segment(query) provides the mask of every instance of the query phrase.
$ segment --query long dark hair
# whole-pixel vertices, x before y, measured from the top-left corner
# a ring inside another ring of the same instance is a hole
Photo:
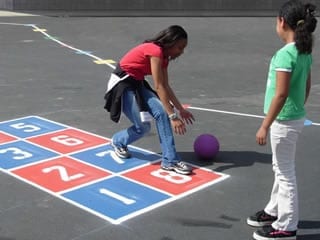
[[[177,25],[172,25],[158,33],[157,35],[150,39],[148,39],[144,41],[145,43],[150,42],[154,43],[165,49],[172,47],[178,40],[184,39],[188,39],[188,36],[186,31],[181,26]]]
[[[312,52],[313,44],[313,36],[312,34],[315,30],[317,23],[317,21],[314,15],[315,13],[316,6],[310,3],[304,4],[297,0],[290,0],[281,7],[279,11],[279,17],[283,17],[285,21],[289,26],[295,32],[295,36],[294,38],[296,46],[300,54],[308,54]]]

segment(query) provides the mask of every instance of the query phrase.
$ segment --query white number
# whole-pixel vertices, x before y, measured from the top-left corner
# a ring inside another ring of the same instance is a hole
[[[17,155],[19,156],[14,156],[13,159],[18,160],[20,160],[32,157],[33,155],[31,153],[27,152],[15,147],[11,147],[6,149],[2,149],[1,148],[0,153],[12,152],[12,154]]]
[[[151,172],[151,176],[152,175],[156,177],[161,178],[169,182],[177,184],[182,184],[192,180],[191,176],[183,175],[173,172],[169,172],[161,169],[158,169],[158,170]]]
[[[79,145],[83,143],[83,141],[75,138],[72,138],[66,135],[62,135],[54,137],[53,137],[50,139],[56,142],[63,144],[67,146],[72,146]]]
[[[69,176],[65,168],[66,167],[60,166],[53,166],[51,167],[50,167],[42,169],[43,174],[44,173],[48,173],[52,171],[57,170],[59,172],[61,179],[65,182],[74,180],[80,178],[84,176],[84,174],[80,173],[73,175]]]
[[[102,152],[96,153],[96,156],[101,157],[103,157],[109,154],[110,154],[110,155],[114,161],[120,164],[124,164],[125,162],[125,161],[117,156],[114,151],[110,150],[106,150],[108,151],[104,151]]]
[[[42,129],[36,126],[32,125],[29,124],[29,125],[22,122],[20,123],[16,123],[9,126],[12,127],[16,129],[25,129],[22,131],[27,132],[32,132],[41,130]]]
[[[122,202],[127,205],[130,205],[135,203],[136,201],[132,199],[129,199],[116,193],[110,191],[104,188],[99,189],[99,191],[102,195],[103,194],[109,196],[118,200]]]

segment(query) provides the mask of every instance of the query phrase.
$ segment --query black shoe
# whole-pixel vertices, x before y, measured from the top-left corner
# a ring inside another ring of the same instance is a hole
[[[114,145],[112,141],[111,145],[114,149],[115,154],[120,158],[125,159],[132,157],[131,156],[131,155],[127,147],[119,147]]]
[[[266,226],[261,229],[260,229],[253,233],[253,238],[257,240],[296,240],[296,231],[289,231],[277,230],[275,229],[271,226]]]
[[[256,213],[248,218],[247,219],[247,224],[254,227],[260,227],[270,225],[276,220],[277,220],[277,217],[273,216],[272,216],[268,214],[263,210],[261,210]]]
[[[185,163],[181,161],[180,161],[175,164],[170,166],[161,166],[161,169],[168,171],[174,171],[180,174],[187,175],[191,174],[192,172],[192,167],[191,167]]]

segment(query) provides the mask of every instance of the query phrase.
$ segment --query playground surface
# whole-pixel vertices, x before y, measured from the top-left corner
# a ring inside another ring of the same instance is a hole
[[[266,77],[271,56],[282,44],[275,33],[275,18],[269,17],[55,17],[9,14],[2,12],[0,19],[0,107],[0,240],[142,240],[166,240],[251,239],[255,229],[246,224],[246,217],[265,206],[271,190],[273,179],[270,144],[261,148],[255,142],[255,134],[263,118],[262,112]],[[172,86],[181,102],[190,108],[196,120],[184,136],[176,136],[176,146],[183,159],[195,167],[195,175],[187,176],[168,175],[159,170],[160,150],[154,123],[150,134],[130,147],[134,158],[123,162],[112,154],[109,140],[113,133],[127,126],[129,122],[123,118],[119,124],[113,123],[103,108],[103,98],[108,78],[116,63],[127,50],[172,24],[182,25],[189,33],[189,43],[184,55],[170,63],[169,75]],[[307,106],[307,120],[297,148],[297,175],[298,179],[300,216],[298,240],[320,240],[320,192],[318,144],[320,140],[319,100],[320,90],[320,49],[319,32],[315,33],[313,85]],[[198,161],[193,152],[193,142],[201,133],[211,133],[219,139],[221,150],[213,162]]]

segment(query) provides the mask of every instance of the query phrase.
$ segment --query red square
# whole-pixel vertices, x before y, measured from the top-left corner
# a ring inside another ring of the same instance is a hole
[[[110,173],[101,170],[72,159],[67,157],[58,158],[22,168],[12,171],[15,174],[21,177],[37,184],[54,192],[59,192],[100,178],[103,178],[110,175]]]
[[[194,168],[192,175],[184,175],[178,174],[172,171],[165,171],[160,168],[160,163],[156,163],[158,164],[153,164],[125,173],[124,176],[157,188],[169,193],[176,195],[178,195],[189,191],[202,186],[206,186],[214,181],[218,181],[223,175],[207,170],[199,168]]]
[[[17,140],[17,138],[7,135],[1,132],[0,133],[0,144],[10,142],[16,140]]]
[[[29,141],[64,154],[65,154],[85,149],[89,147],[106,143],[111,142],[108,140],[94,135],[89,133],[83,132],[79,130],[73,129],[65,129],[65,130],[30,138],[27,140]]]

